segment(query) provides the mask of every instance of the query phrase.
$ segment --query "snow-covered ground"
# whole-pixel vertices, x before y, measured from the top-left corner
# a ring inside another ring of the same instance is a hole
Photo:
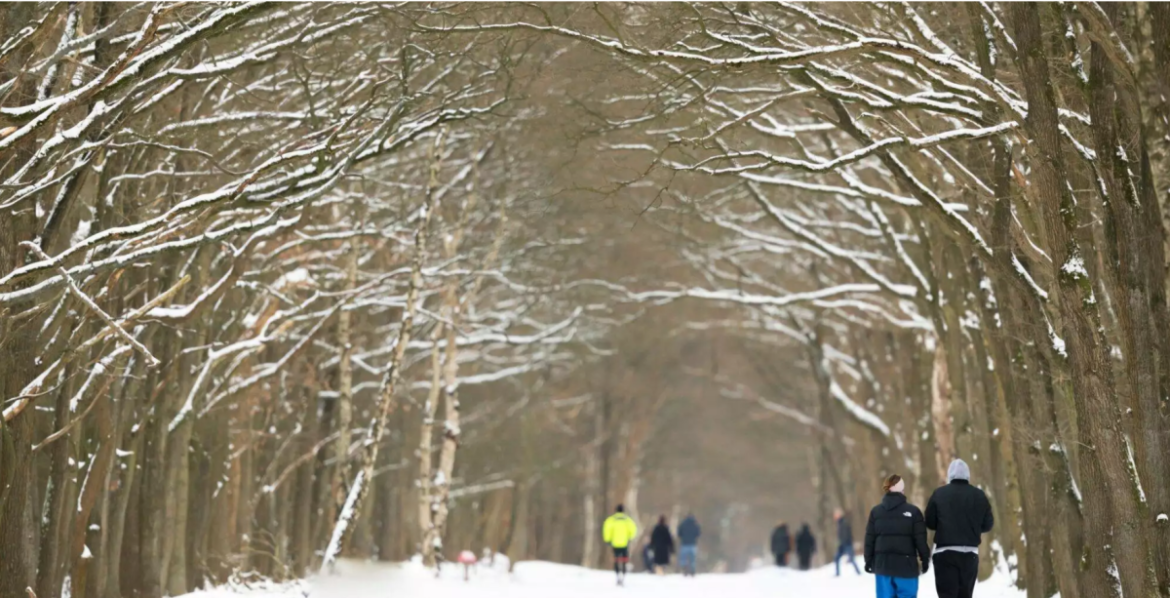
[[[843,571],[841,578],[834,577],[831,566],[804,572],[787,569],[766,568],[739,574],[713,574],[687,578],[677,575],[658,577],[643,573],[630,574],[624,587],[616,587],[613,573],[545,562],[521,562],[516,565],[513,573],[482,567],[463,582],[461,568],[449,564],[439,579],[416,563],[392,565],[342,561],[335,574],[304,582],[282,585],[262,584],[251,589],[237,586],[190,593],[187,598],[377,598],[389,596],[411,598],[638,598],[660,597],[681,598],[774,598],[779,595],[812,598],[866,598],[874,595],[873,576]],[[1012,587],[1007,572],[998,570],[993,577],[977,586],[975,594],[978,598],[1022,598],[1025,593]],[[936,598],[932,573],[920,578],[919,598]]]

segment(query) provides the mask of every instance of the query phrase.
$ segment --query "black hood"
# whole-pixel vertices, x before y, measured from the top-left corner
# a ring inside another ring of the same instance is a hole
[[[906,503],[906,499],[905,495],[900,493],[890,492],[885,495],[882,500],[881,505],[886,511],[895,509]]]

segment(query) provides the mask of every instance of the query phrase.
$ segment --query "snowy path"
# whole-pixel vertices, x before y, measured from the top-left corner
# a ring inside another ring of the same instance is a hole
[[[318,578],[309,584],[243,592],[247,598],[303,598],[307,593],[313,598],[533,598],[831,598],[866,598],[874,595],[873,576],[848,573],[838,579],[830,566],[803,573],[793,570],[763,569],[741,574],[701,575],[692,579],[674,575],[656,577],[643,573],[630,575],[624,588],[616,587],[612,573],[588,570],[572,566],[540,562],[517,563],[513,574],[482,569],[465,583],[452,565],[439,580],[416,564],[398,565],[344,563],[339,574]],[[998,571],[995,576],[978,586],[975,593],[978,598],[1023,598],[1023,592],[1010,587],[1006,574]],[[192,594],[187,598],[240,598],[238,591],[220,589]],[[921,577],[919,598],[936,598],[932,575]]]

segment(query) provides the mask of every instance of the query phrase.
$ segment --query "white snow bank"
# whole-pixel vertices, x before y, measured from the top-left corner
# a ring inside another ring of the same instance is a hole
[[[519,562],[509,574],[506,563],[499,561],[494,567],[483,562],[474,570],[469,581],[462,581],[462,566],[452,563],[444,565],[438,578],[417,561],[399,564],[370,563],[341,560],[334,575],[319,576],[307,582],[284,584],[239,584],[188,594],[186,598],[260,598],[378,598],[391,595],[406,598],[645,598],[667,596],[674,598],[709,598],[713,596],[734,596],[738,598],[773,598],[777,596],[808,596],[818,598],[868,598],[874,596],[874,578],[870,574],[857,575],[846,564],[840,578],[835,577],[832,565],[805,572],[767,567],[740,574],[701,574],[694,578],[685,578],[676,574],[658,577],[643,573],[630,573],[625,587],[617,588],[612,572],[537,561]],[[975,593],[981,598],[1023,598],[1024,593],[1012,586],[1010,575],[1002,565],[990,579],[979,584]],[[932,571],[920,579],[919,598],[937,598]]]
[[[310,594],[310,584],[306,581],[302,580],[280,583],[265,579],[253,581],[234,580],[225,585],[193,592],[184,595],[179,598],[304,598]]]

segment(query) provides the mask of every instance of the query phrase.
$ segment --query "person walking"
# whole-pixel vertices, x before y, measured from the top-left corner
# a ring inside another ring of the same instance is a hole
[[[775,563],[777,567],[783,567],[787,566],[787,556],[791,549],[791,538],[786,521],[780,521],[778,525],[774,530],[771,536],[770,544],[771,550],[775,558]]]
[[[935,583],[939,598],[972,598],[977,579],[979,563],[978,552],[982,534],[992,531],[994,520],[990,503],[984,491],[970,484],[970,469],[962,459],[955,459],[948,467],[948,484],[935,490],[928,502],[925,517],[926,527],[935,531],[933,563],[935,567]]]
[[[847,515],[842,509],[839,508],[834,511],[834,516],[837,526],[837,534],[838,546],[835,558],[836,576],[840,577],[840,560],[843,556],[848,558],[848,562],[853,566],[857,574],[861,576],[861,571],[855,561],[855,552],[853,538],[853,534],[851,524]]]
[[[871,509],[866,527],[864,558],[866,572],[875,574],[877,598],[916,598],[918,589],[918,575],[927,573],[930,563],[924,516],[918,507],[908,503],[904,494],[905,484],[901,477],[895,474],[888,477],[883,484],[884,496],[880,504]]]
[[[627,572],[629,557],[629,547],[631,542],[637,535],[637,526],[633,519],[624,513],[624,505],[618,504],[614,513],[603,522],[603,541],[612,548],[614,559],[614,568],[618,585],[624,585],[624,579]]]
[[[693,514],[689,513],[678,527],[677,532],[680,546],[678,554],[679,560],[679,566],[684,576],[694,576],[696,571],[697,551],[697,542],[701,534],[701,529]]]
[[[796,550],[799,562],[799,566],[800,570],[807,570],[810,568],[812,555],[816,552],[816,542],[808,524],[804,523],[796,539]]]
[[[656,575],[665,575],[665,568],[669,565],[671,556],[674,552],[675,548],[673,539],[666,521],[665,515],[661,515],[657,524],[652,531],[650,541],[653,551],[655,570]]]

